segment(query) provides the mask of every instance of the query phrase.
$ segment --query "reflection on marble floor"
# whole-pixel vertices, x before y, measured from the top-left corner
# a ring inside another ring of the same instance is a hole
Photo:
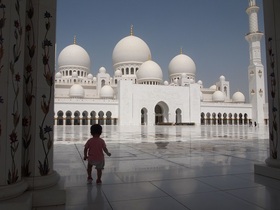
[[[83,147],[86,140],[90,137],[89,126],[56,126],[55,131],[54,168],[61,176],[60,185],[65,188],[67,198],[65,207],[57,207],[56,209],[78,210],[83,209],[153,209],[189,209],[193,210],[200,209],[247,209],[279,209],[280,203],[280,181],[260,176],[254,174],[254,164],[262,164],[268,156],[268,127],[228,126],[136,126],[103,126],[103,137],[112,156],[106,158],[106,164],[103,173],[103,186],[90,185],[86,184],[86,162],[82,161]]]

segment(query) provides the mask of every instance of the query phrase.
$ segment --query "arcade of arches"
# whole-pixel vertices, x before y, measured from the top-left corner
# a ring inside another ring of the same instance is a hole
[[[118,118],[113,118],[110,111],[105,112],[101,111],[98,112],[92,111],[90,113],[86,111],[81,112],[76,110],[73,114],[71,111],[66,111],[64,114],[63,111],[59,111],[55,120],[55,125],[89,125],[97,123],[101,125],[117,125],[118,121]],[[200,120],[201,125],[243,125],[252,124],[251,119],[248,119],[248,114],[236,113],[206,113],[202,112]],[[161,106],[157,104],[154,109],[155,118],[153,122],[157,125],[162,124],[168,124],[169,122],[165,115],[165,109]],[[141,108],[141,125],[147,125],[148,115],[147,116],[148,110],[145,108]],[[175,124],[183,124],[182,119],[182,111],[178,108],[175,115]]]

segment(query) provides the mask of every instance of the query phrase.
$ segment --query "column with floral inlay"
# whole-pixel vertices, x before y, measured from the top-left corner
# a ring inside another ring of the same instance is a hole
[[[22,135],[22,114],[23,116],[22,106],[23,94],[22,96],[23,78],[24,50],[25,18],[25,1],[13,0],[0,0],[0,200],[4,200],[15,197],[22,194],[27,188],[27,183],[23,180],[21,175]]]

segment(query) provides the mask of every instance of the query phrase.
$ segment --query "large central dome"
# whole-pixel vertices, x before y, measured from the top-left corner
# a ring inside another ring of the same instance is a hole
[[[58,57],[58,67],[67,66],[79,66],[87,68],[89,71],[91,66],[90,58],[88,54],[85,49],[80,46],[76,44],[72,44],[64,48],[61,52]]]
[[[133,35],[130,35],[120,40],[116,45],[113,51],[112,58],[113,62],[113,66],[114,65],[125,62],[144,62],[148,60],[149,56],[151,56],[151,52],[147,44],[141,39],[140,38]]]

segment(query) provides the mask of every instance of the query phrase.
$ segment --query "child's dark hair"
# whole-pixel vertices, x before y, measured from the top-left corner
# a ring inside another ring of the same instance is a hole
[[[98,124],[95,124],[91,126],[91,135],[96,135],[94,134],[101,135],[102,131],[102,126]]]

